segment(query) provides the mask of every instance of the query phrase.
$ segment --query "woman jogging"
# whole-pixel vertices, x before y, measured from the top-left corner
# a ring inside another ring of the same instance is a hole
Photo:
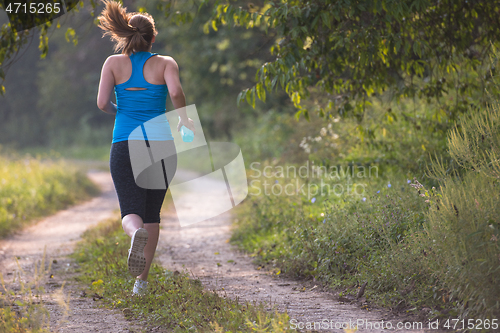
[[[131,237],[131,245],[128,256],[128,270],[136,279],[132,294],[143,294],[147,289],[147,278],[157,245],[159,234],[160,211],[167,189],[146,189],[138,186],[135,181],[132,169],[129,152],[129,137],[133,130],[147,121],[166,113],[165,105],[168,93],[181,119],[177,127],[178,132],[183,125],[194,132],[194,122],[187,117],[185,110],[185,97],[180,83],[178,66],[173,58],[150,52],[157,33],[153,18],[148,13],[128,13],[121,4],[112,0],[104,0],[105,7],[99,17],[99,26],[115,43],[114,51],[122,53],[109,56],[102,67],[97,102],[98,107],[105,112],[116,115],[110,154],[110,170],[118,197],[121,213],[123,230]],[[154,137],[147,137],[146,144],[152,140],[165,141],[163,146],[168,148],[170,156],[167,169],[169,173],[175,172],[177,164],[174,142],[166,116],[161,131]],[[116,105],[109,99],[114,88],[116,99]],[[169,174],[169,180],[174,176]]]

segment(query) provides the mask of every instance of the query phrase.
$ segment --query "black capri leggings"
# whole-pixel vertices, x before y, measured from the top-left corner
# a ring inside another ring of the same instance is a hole
[[[112,142],[110,153],[110,170],[118,198],[122,218],[129,214],[136,214],[140,216],[144,223],[160,223],[160,213],[161,209],[167,189],[147,189],[139,187],[135,182],[130,159],[128,141]],[[169,158],[169,165],[168,170],[175,174],[177,166],[177,159],[175,154]],[[174,140],[168,140],[169,149],[175,150]]]

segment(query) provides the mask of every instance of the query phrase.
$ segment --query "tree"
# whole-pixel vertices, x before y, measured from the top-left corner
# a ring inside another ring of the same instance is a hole
[[[257,84],[239,94],[238,101],[246,99],[253,106],[256,98],[264,99],[266,90],[271,91],[279,86],[283,88],[298,109],[297,114],[309,117],[310,108],[305,108],[302,101],[314,92],[327,96],[326,101],[315,108],[321,116],[337,112],[343,116],[354,116],[362,121],[371,96],[382,94],[390,89],[393,99],[421,97],[427,100],[440,102],[443,96],[454,93],[454,101],[440,107],[440,111],[452,122],[472,104],[478,106],[486,102],[485,91],[496,69],[485,64],[492,46],[498,46],[500,35],[500,0],[409,0],[289,0],[253,2],[226,0],[216,0],[212,6],[208,0],[203,3],[213,7],[212,16],[206,26],[216,30],[221,26],[260,27],[267,32],[276,34],[276,43],[269,49],[276,59],[262,64],[256,74]]]
[[[0,10],[4,10],[8,14],[9,22],[2,23],[0,30],[0,79],[2,79],[0,86],[0,96],[5,94],[5,88],[3,84],[6,78],[6,72],[20,54],[22,47],[28,43],[33,41],[35,37],[39,37],[39,48],[41,52],[41,58],[45,58],[48,52],[49,46],[49,37],[48,32],[54,21],[57,19],[56,28],[60,27],[59,20],[62,15],[73,15],[79,11],[79,7],[83,8],[85,2],[78,0],[66,0],[64,6],[57,0],[44,2],[37,4],[38,8],[22,7],[23,2],[17,2],[10,0],[0,1]],[[76,36],[73,28],[68,28],[66,33],[75,41]],[[92,16],[96,5],[95,0],[90,0]],[[44,5],[42,10],[38,5]],[[20,7],[16,4],[21,3]]]

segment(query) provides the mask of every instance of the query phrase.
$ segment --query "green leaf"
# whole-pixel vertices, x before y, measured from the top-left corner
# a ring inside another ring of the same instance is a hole
[[[266,96],[265,90],[262,83],[260,81],[256,86],[257,90],[256,88],[258,98],[264,102],[265,102]]]
[[[238,94],[237,99],[237,106],[239,106],[241,101],[242,100],[244,99],[246,92],[244,91],[242,91]]]
[[[255,108],[256,98],[256,90],[255,86],[254,86],[251,91],[251,104],[253,108]]]
[[[319,16],[316,16],[312,22],[311,25],[311,30],[315,28],[319,19]]]
[[[274,88],[276,85],[278,78],[278,76],[275,76],[272,81],[271,84],[271,88]]]
[[[246,100],[249,105],[252,105],[252,99],[251,101],[252,96],[250,95],[252,95],[252,91],[250,89],[246,89]]]
[[[323,24],[330,29],[331,29],[331,23],[329,13],[325,11],[323,11],[322,13],[321,11],[321,16]]]
[[[212,20],[211,24],[214,31],[218,31],[217,24],[216,20]]]
[[[78,42],[78,38],[74,29],[72,28],[68,28],[65,34],[65,38],[67,42],[74,42],[72,43],[76,46]],[[47,40],[48,42],[48,37]]]
[[[210,30],[209,32],[210,21],[207,21],[203,26],[203,31],[205,34],[209,34]]]
[[[310,120],[309,111],[306,109],[304,109],[304,116],[307,121],[310,122]]]
[[[466,240],[467,240],[472,237],[478,234],[480,234],[484,232],[481,230],[478,231],[474,232],[466,236]]]
[[[300,115],[302,112],[302,111],[300,108],[295,114],[294,116],[298,122],[299,118],[300,120]]]
[[[421,50],[420,45],[418,41],[415,41],[413,45],[413,49],[415,53],[416,54],[420,57],[422,56],[421,54]]]
[[[302,49],[304,45],[303,40],[301,38],[297,38],[296,40],[296,44],[299,49]]]

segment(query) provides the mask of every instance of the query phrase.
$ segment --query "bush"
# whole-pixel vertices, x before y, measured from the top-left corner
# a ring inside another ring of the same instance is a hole
[[[266,195],[253,195],[239,208],[239,219],[231,240],[256,256],[260,265],[268,265],[277,273],[286,273],[297,277],[321,279],[331,286],[342,288],[342,293],[355,293],[362,283],[367,282],[366,296],[380,304],[416,309],[430,307],[432,316],[448,315],[463,318],[491,319],[499,316],[500,284],[500,198],[499,163],[496,157],[500,154],[499,127],[499,108],[495,107],[462,119],[448,135],[449,153],[463,169],[448,168],[439,160],[432,161],[432,179],[438,188],[427,189],[416,180],[411,184],[414,190],[405,182],[401,184],[404,174],[389,170],[383,171],[383,177],[369,180],[365,197],[345,193],[341,196],[317,196],[313,201],[309,195],[275,196],[271,191]],[[284,186],[290,180],[265,176],[269,183]],[[304,179],[305,184],[313,184],[315,179]]]
[[[432,204],[428,214],[428,223],[426,227],[429,237],[433,240],[436,257],[433,268],[445,283],[450,291],[450,298],[459,301],[462,317],[480,316],[487,318],[496,318],[500,313],[500,248],[499,244],[500,232],[500,186],[499,179],[500,163],[498,159],[500,151],[500,109],[498,105],[462,119],[449,136],[450,153],[466,170],[463,176],[448,175],[445,165],[435,160],[431,174],[440,181],[441,191],[435,195],[429,195]]]
[[[0,156],[0,168],[2,172],[0,179],[0,237],[4,237],[13,231],[25,225],[31,220],[54,212],[89,197],[94,194],[98,193],[98,189],[85,175],[72,166],[62,161],[57,162],[28,157],[14,157]]]
[[[433,280],[426,261],[430,259],[423,250],[427,244],[422,234],[428,204],[414,192],[406,182],[391,181],[389,188],[387,176],[368,181],[366,196],[359,196],[346,193],[341,196],[318,196],[312,199],[300,194],[295,196],[254,195],[238,208],[238,221],[231,240],[256,256],[259,264],[267,265],[277,272],[303,278],[315,278],[327,282],[330,286],[345,288],[354,294],[362,283],[368,282],[367,295],[387,305],[393,305],[410,296],[414,305],[423,304],[433,297],[437,281]]]

